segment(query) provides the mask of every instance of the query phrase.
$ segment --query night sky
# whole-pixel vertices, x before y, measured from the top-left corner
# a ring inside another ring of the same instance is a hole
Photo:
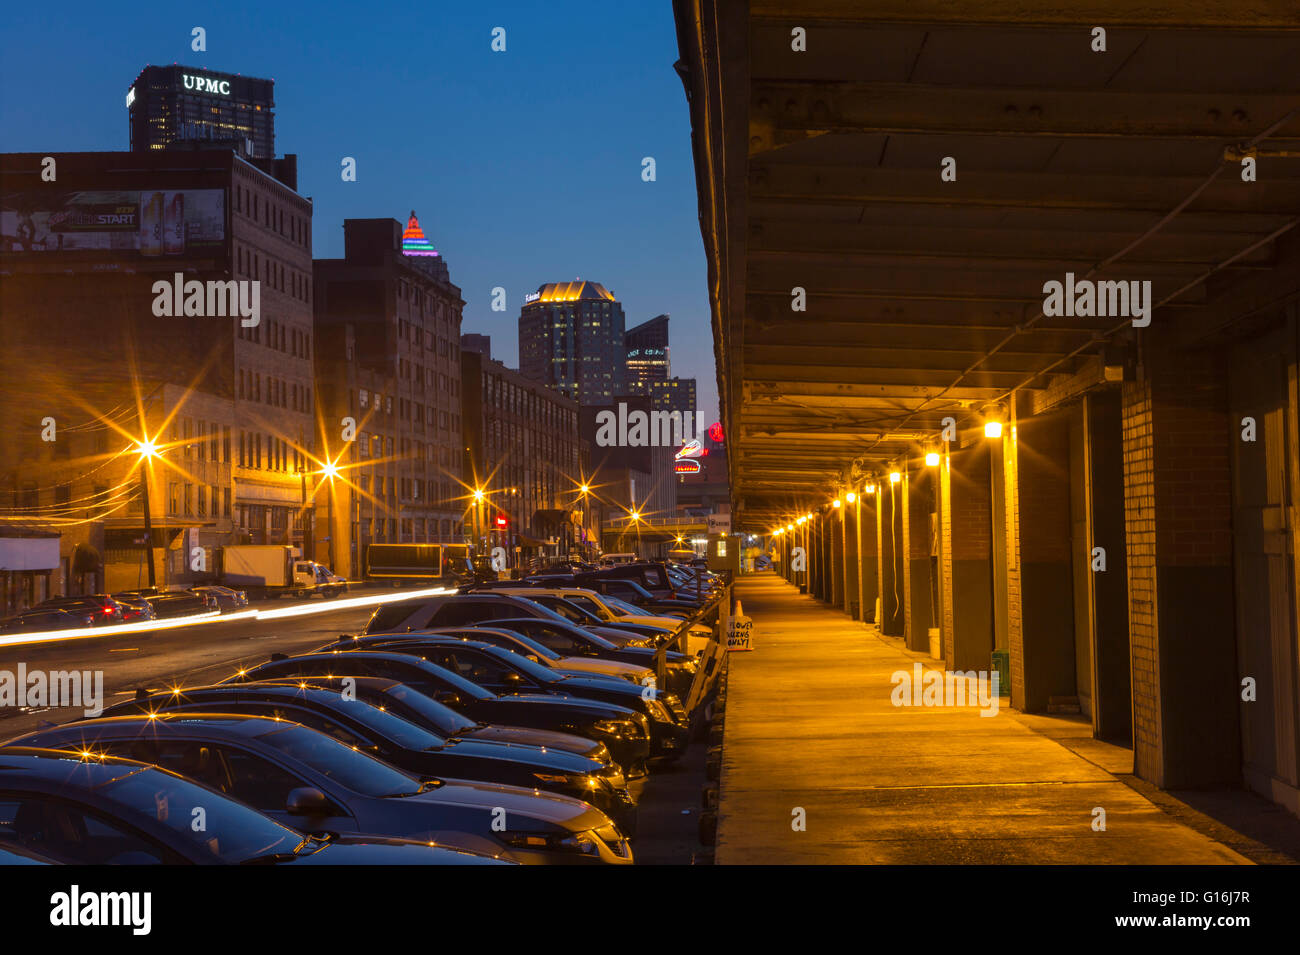
[[[275,79],[277,153],[299,155],[299,192],[314,199],[314,255],[341,257],[346,217],[406,217],[413,208],[466,298],[463,331],[491,334],[494,358],[517,364],[517,315],[524,295],[544,282],[589,279],[604,283],[623,303],[629,327],[665,311],[671,315],[672,374],[698,378],[703,420],[716,421],[716,382],[686,100],[673,68],[678,49],[668,0],[538,3],[410,4],[319,2],[105,5],[74,0],[59,5],[57,18],[44,4],[9,5],[0,39],[2,151],[127,150],[129,143],[125,94],[144,65],[175,63]],[[357,158],[357,182],[342,182],[339,162],[345,155]],[[490,310],[492,287],[506,288],[508,311]],[[191,29],[205,27],[207,52],[191,51]],[[640,179],[644,156],[655,157],[657,182]],[[493,28],[506,29],[506,52],[491,51]]]

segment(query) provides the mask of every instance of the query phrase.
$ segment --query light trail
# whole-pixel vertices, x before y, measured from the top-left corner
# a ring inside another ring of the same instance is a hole
[[[319,604],[304,604],[265,610],[251,609],[222,614],[217,611],[164,620],[156,620],[17,635],[0,636],[0,648],[98,638],[120,634],[133,634],[241,620],[270,620],[312,615],[368,606],[375,606],[395,601],[455,592],[446,588],[440,587],[348,598],[329,599]]]

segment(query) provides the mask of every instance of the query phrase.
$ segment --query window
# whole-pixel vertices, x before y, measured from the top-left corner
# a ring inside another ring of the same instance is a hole
[[[0,835],[12,840],[19,845],[66,864],[102,865],[107,864],[178,864],[186,861],[174,852],[119,821],[110,819],[73,802],[41,796],[20,796],[0,797]]]

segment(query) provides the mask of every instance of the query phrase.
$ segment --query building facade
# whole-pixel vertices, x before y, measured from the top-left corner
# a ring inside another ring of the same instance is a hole
[[[512,565],[533,556],[578,553],[594,538],[582,502],[583,473],[578,421],[578,403],[467,345],[461,352],[465,433],[465,476],[472,490],[483,490],[482,506],[474,509],[472,524],[476,522],[475,546],[490,548],[503,545],[512,556]]]
[[[146,468],[157,582],[185,583],[216,571],[208,557],[198,569],[181,555],[238,541],[302,543],[301,499],[294,465],[307,459],[312,439],[311,203],[229,149],[167,153],[56,153],[57,188],[41,181],[44,153],[0,156],[0,308],[6,316],[0,336],[0,409],[13,424],[0,439],[0,511],[34,531],[59,532],[60,566],[45,585],[49,593],[135,586],[147,577],[140,442],[154,442],[161,452]]]
[[[627,330],[625,334],[627,385],[630,392],[637,394],[649,394],[654,383],[667,381],[670,370],[669,315],[663,314]]]
[[[142,152],[165,149],[176,143],[200,143],[210,146],[231,145],[246,158],[274,158],[274,81],[178,65],[145,67],[133,82],[126,95],[131,151]]]
[[[597,282],[576,280],[570,283],[545,284],[526,298],[519,320],[519,342],[520,370],[525,377],[544,384],[583,404],[606,404],[616,395],[626,393],[625,316],[621,305],[610,291]]]
[[[322,485],[321,497],[333,497],[332,553],[339,573],[355,578],[364,572],[365,548],[371,543],[463,542],[468,493],[461,475],[462,439],[460,331],[464,302],[458,287],[451,283],[445,261],[428,244],[413,212],[405,230],[397,220],[386,218],[345,220],[345,258],[315,261],[317,353],[315,357],[322,456],[339,465],[340,477]]]

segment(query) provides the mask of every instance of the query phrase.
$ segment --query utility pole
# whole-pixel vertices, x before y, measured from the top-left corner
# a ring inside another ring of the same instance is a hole
[[[156,573],[154,564],[149,489],[149,484],[146,461],[141,463],[140,474],[144,520],[144,526],[148,584],[150,589],[156,588]]]

